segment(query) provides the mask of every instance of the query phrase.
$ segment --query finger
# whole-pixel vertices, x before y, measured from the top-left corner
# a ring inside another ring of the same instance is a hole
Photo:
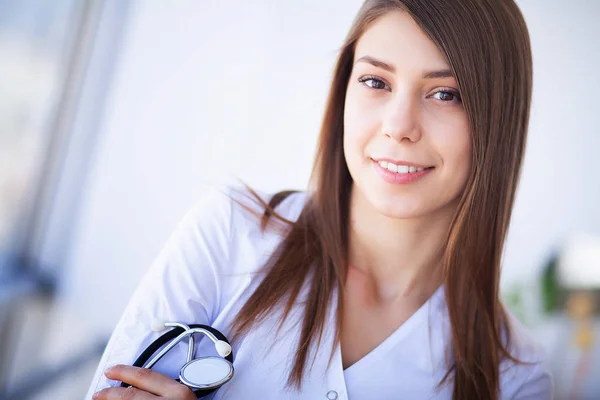
[[[94,394],[92,398],[94,400],[156,400],[161,398],[145,391],[138,389],[134,387],[125,388],[121,387],[114,387],[112,388],[106,388]]]
[[[147,392],[159,396],[173,398],[186,398],[191,392],[188,388],[166,375],[159,373],[147,368],[142,368],[124,365],[116,365],[105,371],[105,376],[110,379],[121,381]]]

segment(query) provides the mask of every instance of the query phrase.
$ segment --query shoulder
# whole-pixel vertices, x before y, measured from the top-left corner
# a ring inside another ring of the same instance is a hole
[[[242,302],[261,280],[264,274],[260,273],[285,236],[290,223],[275,223],[264,230],[261,226],[261,220],[265,210],[265,204],[269,204],[271,200],[277,200],[274,210],[280,217],[290,222],[295,222],[303,209],[308,196],[307,192],[269,192],[254,189],[250,190],[241,186],[227,186],[223,185],[210,187],[194,205],[184,218],[183,224],[189,227],[184,229],[180,240],[189,241],[188,246],[196,248],[193,253],[202,254],[204,274],[198,271],[200,263],[194,262],[196,274],[204,275],[213,281],[212,285],[216,290],[219,301],[215,302],[214,316],[220,313],[225,305],[235,302]],[[193,254],[188,260],[198,260]],[[280,197],[280,193],[288,194]]]
[[[185,231],[190,239],[197,242],[200,237],[193,232],[201,233],[205,237],[210,238],[212,242],[230,250],[239,241],[250,237],[269,236],[269,230],[262,235],[260,220],[265,210],[264,204],[268,204],[271,199],[280,192],[269,192],[253,189],[254,194],[244,187],[229,185],[215,185],[207,188],[193,204],[180,222],[180,229]],[[275,211],[282,217],[289,221],[295,221],[304,207],[308,194],[302,190],[285,195],[282,201],[278,202]]]
[[[157,299],[155,293],[162,293],[164,299],[169,299],[169,304],[179,301],[184,305],[193,302],[204,305],[209,320],[213,320],[220,312],[222,305],[230,301],[233,294],[247,285],[247,279],[263,265],[266,257],[282,239],[281,235],[262,232],[260,225],[261,205],[246,190],[231,186],[211,186],[205,190],[187,211],[165,244],[137,291],[137,297]],[[293,218],[302,207],[304,197],[301,193],[284,200],[276,210],[282,213],[284,218]],[[268,201],[272,195],[262,192],[257,192],[262,200]]]
[[[500,371],[501,399],[508,399],[521,400],[530,399],[549,400],[553,398],[553,380],[547,354],[543,347],[535,339],[533,333],[518,320],[508,309],[506,313],[509,326],[507,328],[510,332],[510,339],[507,348],[510,353],[518,362],[507,359],[502,362]]]
[[[225,186],[220,189],[228,197],[231,208],[231,223],[232,233],[256,233],[260,231],[260,220],[265,211],[265,206],[272,201],[276,202],[272,205],[276,213],[287,221],[293,222],[297,220],[305,205],[308,195],[306,191],[285,191],[269,192],[261,190],[252,189],[251,191],[244,187],[238,186]],[[264,233],[268,234],[271,233],[269,229]]]

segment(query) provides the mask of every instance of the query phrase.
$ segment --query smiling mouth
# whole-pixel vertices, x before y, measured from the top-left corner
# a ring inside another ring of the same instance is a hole
[[[433,166],[429,167],[423,167],[419,166],[419,167],[413,165],[405,164],[398,164],[386,161],[380,161],[372,160],[379,164],[382,168],[386,169],[391,172],[402,174],[409,174],[431,169],[434,168]]]

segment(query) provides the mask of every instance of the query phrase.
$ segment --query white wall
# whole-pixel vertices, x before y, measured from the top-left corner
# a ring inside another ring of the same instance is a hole
[[[558,0],[522,0],[517,2],[524,13],[531,37],[534,62],[534,86],[530,128],[524,167],[505,251],[505,282],[534,278],[540,265],[554,248],[559,246],[574,234],[581,232],[600,234],[600,134],[600,116],[594,88],[600,87],[600,78],[597,67],[600,63],[600,2],[580,0],[566,2]]]
[[[109,98],[94,166],[88,183],[65,278],[64,296],[90,325],[109,332],[139,279],[191,202],[212,182],[230,181],[236,175],[262,190],[305,188],[336,51],[362,1],[358,0],[280,1],[225,2],[192,0],[173,2],[135,1]],[[550,249],[574,231],[600,231],[600,168],[596,88],[600,87],[595,65],[599,65],[598,41],[600,27],[595,23],[600,10],[599,2],[524,0],[519,2],[529,23],[534,50],[535,86],[530,135],[524,171],[505,253],[504,282],[533,280]]]
[[[90,176],[68,266],[65,272],[65,295],[93,326],[110,330],[142,273],[146,270],[177,222],[195,199],[201,195],[207,184],[232,181],[236,175],[261,190],[285,188],[306,188],[323,107],[336,54],[361,1],[278,2],[270,1],[236,2],[189,2],[137,1],[133,7],[120,61],[117,66],[100,135],[95,164]]]

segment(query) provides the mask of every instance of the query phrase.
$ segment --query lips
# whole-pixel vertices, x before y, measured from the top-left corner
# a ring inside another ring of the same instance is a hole
[[[389,164],[389,163],[393,164],[397,166],[405,166],[424,169],[431,168],[433,168],[433,166],[425,164],[404,160],[398,160],[390,158],[372,158],[372,160],[379,163],[384,162]]]
[[[425,168],[420,168],[404,166],[400,167],[404,170],[399,172],[392,166],[392,171],[385,161],[379,162],[373,161],[373,166],[384,181],[391,184],[407,184],[418,181],[431,173],[434,168],[433,167]]]

